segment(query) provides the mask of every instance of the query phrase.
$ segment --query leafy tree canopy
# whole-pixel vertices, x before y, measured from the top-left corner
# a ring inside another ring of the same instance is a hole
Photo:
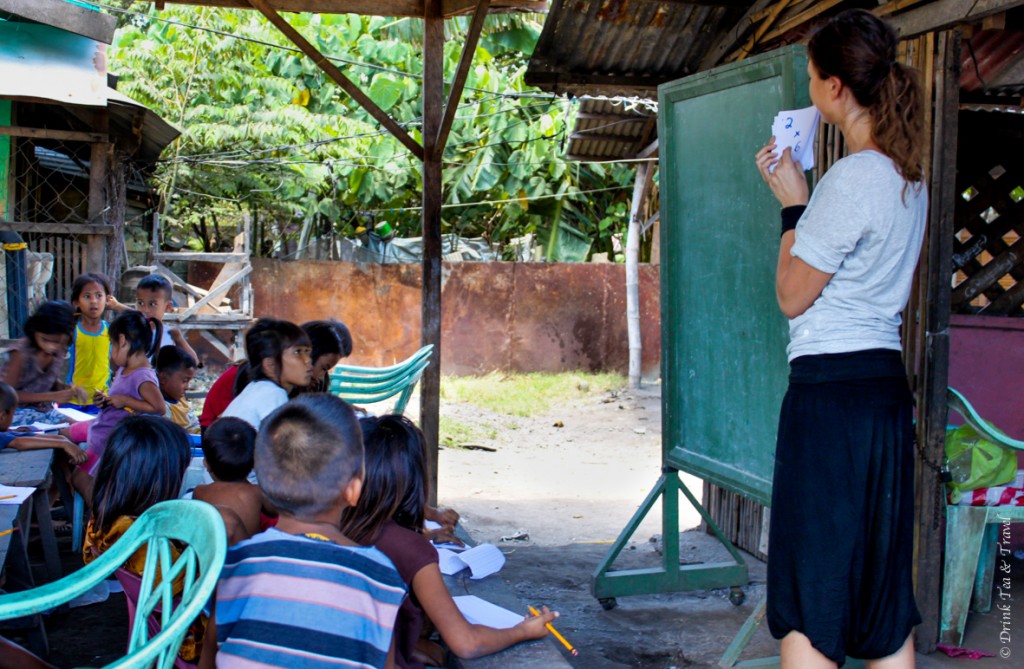
[[[138,3],[125,15],[110,54],[111,70],[120,76],[119,89],[177,125],[184,135],[164,153],[155,176],[163,197],[164,219],[177,236],[196,248],[215,247],[219,234],[210,232],[248,212],[263,223],[261,253],[270,253],[283,238],[302,243],[313,237],[351,236],[384,220],[402,237],[420,234],[420,163],[255,11],[174,6],[158,12]],[[611,250],[611,236],[625,229],[633,170],[625,165],[568,163],[562,158],[570,102],[527,88],[522,77],[542,25],[538,16],[489,16],[445,152],[443,231],[485,237],[498,246],[531,231],[546,239],[559,221],[581,232],[592,241],[591,252]],[[348,15],[290,14],[287,19],[418,140],[421,132],[422,21]],[[446,24],[445,79],[453,80],[468,19],[454,19]]]

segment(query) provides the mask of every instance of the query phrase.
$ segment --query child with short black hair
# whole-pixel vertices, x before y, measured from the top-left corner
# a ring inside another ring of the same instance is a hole
[[[197,486],[193,492],[193,499],[204,501],[218,508],[225,520],[230,546],[260,531],[260,511],[262,504],[262,494],[259,488],[246,479],[253,469],[256,430],[241,418],[223,417],[212,423],[203,436],[202,445],[205,466],[212,479],[212,483]]]
[[[167,407],[165,417],[183,428],[190,434],[198,435],[200,431],[199,421],[185,396],[196,373],[196,360],[182,348],[175,346],[163,346],[157,355],[156,370],[162,395]]]
[[[341,359],[349,356],[352,351],[352,337],[346,325],[334,319],[309,321],[301,326],[308,336],[311,346],[312,374],[309,386],[298,386],[291,391],[292,398],[303,393],[328,392],[330,388],[329,372],[336,366]]]
[[[61,368],[71,341],[74,324],[73,310],[68,303],[59,301],[48,301],[39,306],[24,324],[24,337],[18,340],[5,352],[3,364],[0,368],[0,380],[13,388],[18,396],[18,407],[14,415],[12,425],[17,426],[31,425],[36,422],[55,424],[67,422],[67,418],[52,407],[54,403],[65,403],[73,400],[88,401],[78,388],[64,385],[60,380]]]
[[[164,315],[174,308],[173,295],[173,287],[170,281],[163,275],[155,273],[142,278],[136,286],[136,303],[135,308],[149,318],[155,319],[163,324]],[[160,335],[153,334],[159,343],[157,351],[166,346],[178,346],[188,353],[198,363],[198,356],[186,340],[181,330],[177,328],[165,327]]]
[[[299,326],[287,321],[262,317],[246,332],[245,341],[248,363],[246,376],[240,370],[236,385],[236,396],[221,415],[241,418],[257,429],[269,414],[288,400],[288,394],[295,386],[308,386],[312,373],[311,348],[308,336]]]
[[[17,405],[17,393],[7,384],[0,381],[0,449],[10,447],[16,450],[33,450],[50,449],[63,452],[72,464],[78,464],[85,462],[87,455],[79,446],[63,436],[31,432],[9,431]]]
[[[215,614],[211,622],[219,646],[215,665],[221,669],[243,666],[293,667],[298,656],[306,667],[356,666],[382,668],[393,664],[392,628],[407,590],[390,560],[375,548],[358,546],[338,529],[343,511],[357,502],[362,488],[363,449],[360,429],[353,409],[338,398],[326,395],[305,395],[282,406],[268,417],[256,441],[255,466],[263,493],[280,513],[278,525],[229,549],[216,594]],[[201,666],[213,667],[212,643],[207,643]]]

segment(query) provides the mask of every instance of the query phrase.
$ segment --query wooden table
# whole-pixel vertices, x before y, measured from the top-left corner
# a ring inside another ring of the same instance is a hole
[[[27,554],[28,535],[33,513],[36,521],[43,549],[47,579],[52,582],[62,576],[55,534],[53,528],[47,491],[51,483],[51,465],[53,458],[53,450],[47,449],[28,451],[17,451],[13,449],[3,449],[0,453],[0,483],[11,486],[36,487],[36,491],[20,508],[17,518],[23,537],[21,544]]]

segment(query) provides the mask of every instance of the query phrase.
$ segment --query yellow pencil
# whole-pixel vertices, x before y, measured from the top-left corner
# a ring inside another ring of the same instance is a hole
[[[16,495],[7,495],[5,496],[0,496],[0,500],[3,500],[12,499],[16,497]]]
[[[16,529],[12,528],[11,529],[0,531],[0,537],[5,536],[14,532],[15,530]]]
[[[579,654],[577,650],[548,622],[545,626],[551,634],[563,644],[567,650],[569,650],[573,656],[578,656]],[[539,616],[540,614],[536,608],[529,606],[529,611],[535,616]]]

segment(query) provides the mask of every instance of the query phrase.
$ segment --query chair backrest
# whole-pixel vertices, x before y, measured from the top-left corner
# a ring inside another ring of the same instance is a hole
[[[125,534],[104,553],[84,568],[57,581],[31,590],[0,596],[0,621],[43,612],[81,595],[115,572],[144,544],[147,549],[146,562],[139,586],[136,614],[131,628],[127,655],[107,667],[139,669],[152,666],[169,669],[175,664],[178,650],[191,623],[201,612],[214,591],[226,554],[226,532],[219,513],[209,504],[192,500],[172,500],[155,505],[136,520]],[[180,573],[185,583],[179,598],[172,594],[173,583]],[[184,546],[176,560],[172,558],[171,541]],[[159,622],[159,630],[154,634],[148,625],[151,616]]]
[[[948,406],[962,416],[964,422],[971,426],[978,434],[992,442],[1014,449],[1024,451],[1024,441],[1014,439],[993,429],[992,425],[981,417],[974,408],[961,393],[948,386],[947,391],[947,398]]]
[[[399,395],[392,412],[399,415],[403,413],[414,388],[426,368],[430,363],[433,346],[427,344],[407,359],[395,365],[379,368],[348,365],[338,365],[330,372],[330,391],[350,403],[374,403]]]
[[[142,578],[123,568],[115,570],[115,575],[123,590],[125,595],[128,614],[129,628],[133,628],[136,620],[137,605],[141,594]],[[161,627],[157,616],[159,609],[147,619],[147,630],[150,638],[155,637],[160,631]],[[174,661],[175,669],[194,669],[196,665],[185,661],[178,657]],[[175,607],[180,604],[180,597],[174,600]]]

